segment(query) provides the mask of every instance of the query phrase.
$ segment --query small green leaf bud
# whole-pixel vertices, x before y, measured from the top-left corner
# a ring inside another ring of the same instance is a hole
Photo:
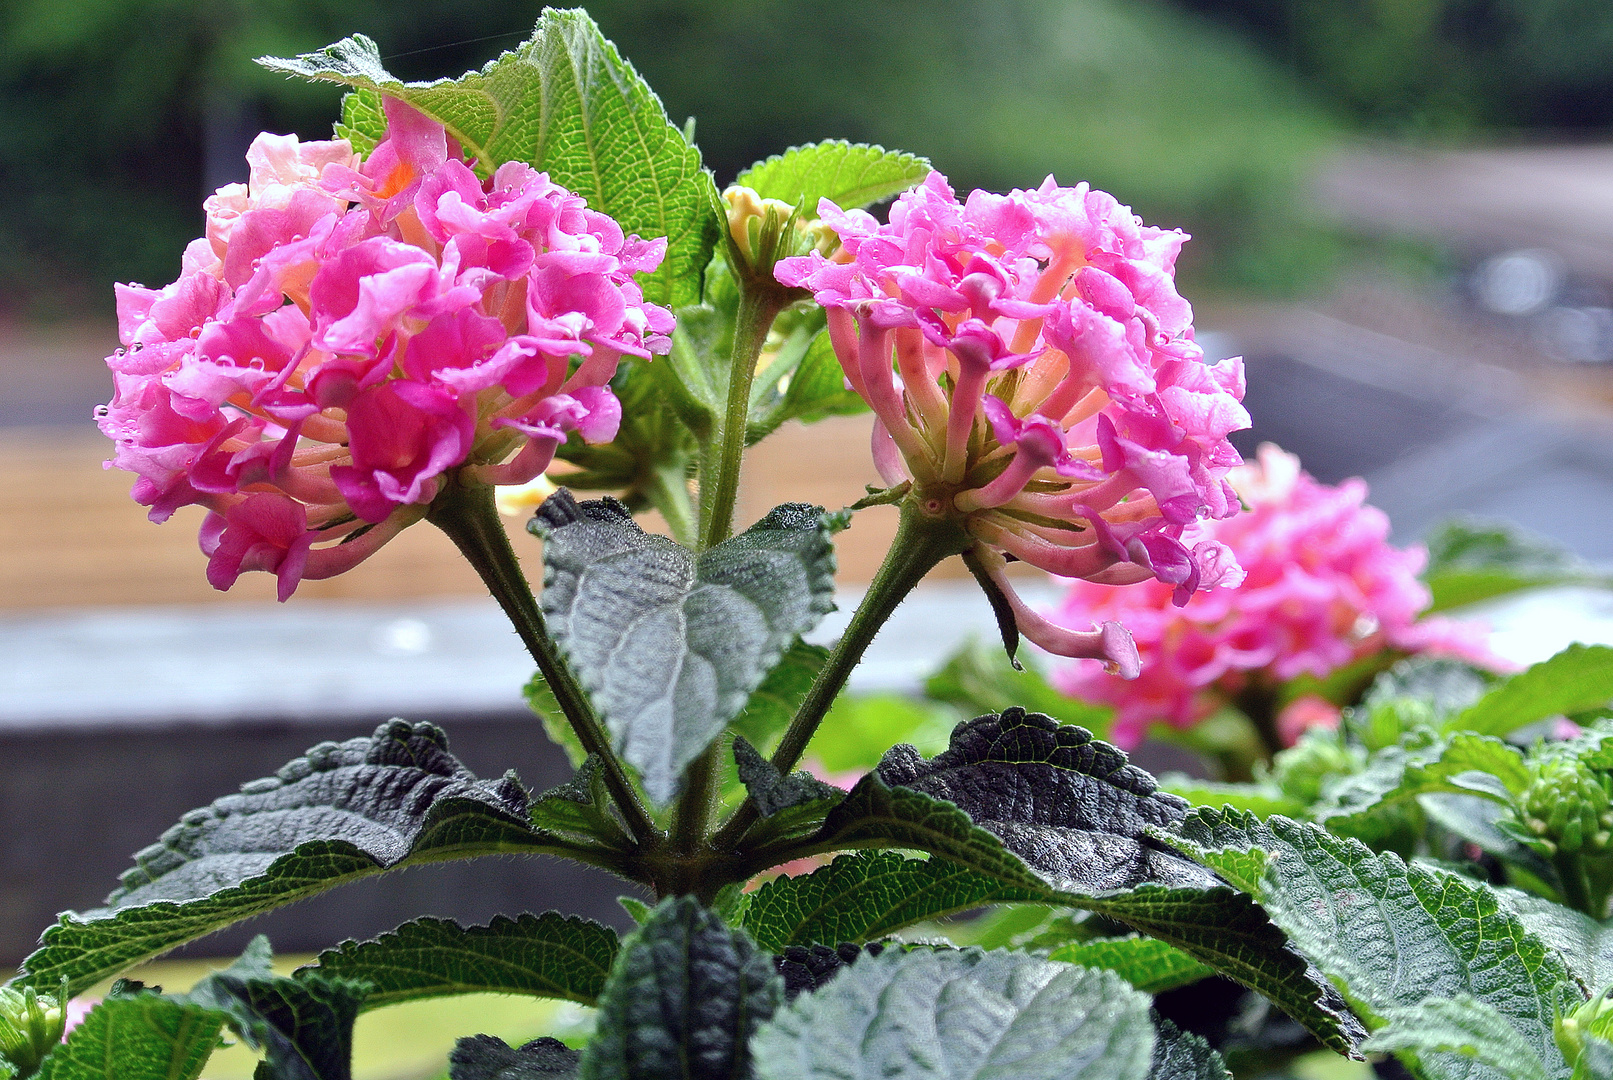
[[[28,1077],[37,1069],[44,1058],[62,1039],[66,1021],[65,1011],[59,997],[39,994],[31,987],[16,989],[0,987],[0,1058],[16,1067],[18,1077]]]
[[[1613,987],[1608,987],[1568,1014],[1559,1013],[1554,1020],[1553,1029],[1556,1042],[1566,1061],[1571,1064],[1578,1060],[1588,1037],[1613,1041],[1613,995]]]

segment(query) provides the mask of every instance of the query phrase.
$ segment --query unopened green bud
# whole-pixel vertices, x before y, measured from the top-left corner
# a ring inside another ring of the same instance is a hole
[[[771,278],[773,265],[780,259],[801,255],[815,249],[828,256],[840,245],[837,235],[819,220],[802,217],[797,208],[779,200],[761,197],[752,189],[736,185],[725,190],[722,195],[727,207],[727,223],[730,237],[743,265],[735,268],[741,274],[761,274]]]
[[[1553,1027],[1556,1042],[1566,1061],[1572,1065],[1579,1057],[1589,1037],[1613,1042],[1613,988],[1609,987],[1569,1013],[1557,1015]]]
[[[16,989],[0,987],[0,1058],[16,1067],[18,1077],[28,1077],[37,1069],[44,1058],[62,1039],[66,1020],[64,1008],[59,997],[39,994],[31,987]]]
[[[1613,830],[1608,826],[1613,819],[1613,778],[1573,757],[1552,757],[1539,761],[1535,768],[1535,778],[1519,799],[1518,817],[1524,826],[1555,853],[1598,855],[1613,851]]]

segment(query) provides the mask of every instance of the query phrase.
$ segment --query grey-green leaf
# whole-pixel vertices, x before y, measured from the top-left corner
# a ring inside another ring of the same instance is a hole
[[[449,1080],[567,1080],[577,1075],[579,1054],[555,1038],[545,1037],[528,1042],[516,1050],[495,1036],[483,1034],[459,1039],[449,1057]]]
[[[609,499],[579,503],[563,490],[542,504],[532,526],[545,538],[543,607],[553,636],[606,722],[618,752],[639,771],[650,797],[660,803],[670,801],[685,766],[706,749],[741,709],[788,646],[833,608],[834,553],[819,509],[799,504],[782,505],[745,532],[697,556],[664,537],[644,533],[621,504]]]
[[[1577,910],[1516,889],[1504,888],[1496,890],[1505,905],[1515,912],[1526,928],[1560,956],[1586,996],[1613,984],[1613,925],[1595,919]]]
[[[1171,1021],[1155,1016],[1156,1039],[1149,1080],[1231,1080],[1220,1054],[1198,1035],[1180,1031]]]
[[[1571,977],[1563,961],[1524,925],[1487,884],[1406,862],[1391,853],[1377,854],[1355,840],[1334,836],[1319,827],[1276,816],[1263,823],[1252,815],[1200,809],[1179,825],[1179,846],[1215,867],[1234,855],[1247,875],[1263,864],[1258,880],[1246,884],[1289,938],[1369,1016],[1385,1017],[1391,1009],[1411,1007],[1427,998],[1469,993],[1499,1011],[1554,1075],[1563,1066],[1551,1032],[1556,988]],[[1432,1078],[1470,1075],[1447,1064],[1429,1063],[1425,1071]]]
[[[839,139],[795,147],[751,166],[737,177],[735,183],[755,190],[762,197],[775,199],[800,207],[805,217],[816,217],[819,199],[826,198],[845,209],[865,206],[918,185],[933,169],[928,161],[921,157],[868,144],[853,144]]]
[[[392,721],[380,726],[372,737],[318,745],[270,777],[251,782],[208,807],[190,812],[156,844],[142,851],[103,910],[66,914],[44,934],[42,947],[24,962],[23,983],[51,991],[66,976],[72,993],[182,943],[233,923],[362,877],[415,862],[507,852],[556,853],[573,849],[534,830],[527,819],[527,795],[513,776],[491,781],[478,780],[449,753],[446,737],[436,726]]]
[[[374,42],[360,34],[295,59],[259,59],[269,69],[396,97],[444,125],[486,176],[501,163],[520,160],[548,172],[552,180],[582,195],[592,209],[611,215],[628,233],[669,240],[665,262],[645,283],[645,298],[670,307],[699,302],[699,281],[717,238],[711,179],[701,166],[699,153],[669,121],[661,102],[583,10],[546,9],[529,41],[459,79],[406,84],[386,71]]]
[[[1012,1075],[1018,1080],[1144,1080],[1150,1073],[1155,1035],[1148,1013],[1148,999],[1108,972],[1093,971],[1020,954],[971,950],[893,950],[858,960],[816,993],[802,995],[760,1029],[752,1045],[760,1080],[816,1080],[821,1077],[957,1080]]]
[[[97,1005],[42,1064],[36,1075],[37,1080],[196,1080],[221,1042],[226,1014],[150,993],[109,999]]]
[[[1606,705],[1613,700],[1613,649],[1607,646],[1575,644],[1553,656],[1509,678],[1472,705],[1449,720],[1446,726],[1452,730],[1466,730],[1500,736],[1552,715],[1577,713]]]
[[[1049,952],[1049,959],[1113,971],[1137,989],[1150,994],[1156,994],[1195,982],[1214,974],[1214,969],[1167,943],[1153,938],[1133,936],[1092,939],[1070,942]]]
[[[751,1075],[749,1045],[758,1025],[772,1015],[782,1001],[784,988],[769,956],[759,951],[745,932],[731,929],[691,897],[663,900],[646,924],[627,938],[600,1002],[597,1033],[584,1052],[579,1073],[586,1080],[670,1080],[740,1080]]]
[[[433,997],[477,993],[519,994],[564,999],[593,1006],[603,989],[619,947],[616,931],[590,920],[549,911],[541,915],[526,913],[515,919],[497,915],[487,926],[462,927],[450,919],[424,918],[412,921],[372,941],[348,941],[319,955],[315,966],[301,969],[296,977],[317,973],[367,981],[372,987],[365,1009]]]
[[[1364,1050],[1410,1052],[1423,1063],[1424,1068],[1436,1068],[1449,1075],[1462,1075],[1464,1060],[1487,1067],[1509,1080],[1550,1080],[1552,1075],[1536,1053],[1502,1014],[1490,1005],[1467,993],[1450,997],[1430,997],[1409,1006],[1386,1009],[1383,1018],[1389,1025],[1375,1033],[1363,1045]]]

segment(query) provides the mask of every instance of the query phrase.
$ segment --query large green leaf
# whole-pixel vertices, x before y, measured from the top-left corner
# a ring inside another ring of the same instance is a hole
[[[314,973],[363,980],[372,985],[365,1009],[432,997],[477,993],[516,994],[565,999],[593,1006],[602,990],[618,951],[617,933],[605,926],[579,917],[549,912],[539,915],[526,913],[514,919],[498,915],[486,926],[463,927],[450,920],[421,917],[375,939],[362,942],[348,941],[319,955],[315,966],[299,970],[298,978]]]
[[[1433,595],[1433,610],[1441,610],[1487,599],[1528,588],[1564,583],[1609,583],[1609,577],[1600,574],[1569,551],[1542,538],[1524,533],[1509,524],[1461,518],[1445,523],[1428,537],[1429,563],[1423,575]]]
[[[660,100],[583,11],[547,9],[529,41],[459,79],[405,84],[385,70],[374,41],[359,34],[295,59],[262,58],[259,62],[273,70],[381,93],[400,99],[444,125],[486,176],[502,162],[522,160],[548,172],[551,179],[584,196],[592,208],[610,215],[628,232],[669,241],[665,263],[644,282],[646,299],[672,307],[699,302],[699,278],[710,258],[717,235],[714,188],[697,151],[669,121]]]
[[[1504,735],[1537,721],[1558,714],[1572,714],[1604,706],[1613,700],[1613,647],[1576,644],[1506,680],[1469,707],[1447,721],[1448,729],[1476,731],[1483,734]]]
[[[113,997],[97,1005],[41,1065],[36,1080],[196,1080],[222,1039],[226,1013],[151,993],[140,994]]]
[[[755,190],[761,197],[779,200],[800,208],[805,217],[816,217],[819,199],[827,198],[843,209],[863,207],[918,185],[933,169],[925,158],[872,145],[835,140],[794,147],[751,166],[737,177],[735,183]]]
[[[1355,840],[1334,836],[1318,826],[1275,816],[1264,823],[1252,815],[1200,809],[1179,825],[1179,846],[1252,891],[1274,921],[1317,966],[1340,985],[1349,1001],[1377,1027],[1396,1009],[1410,1008],[1429,998],[1470,994],[1498,1011],[1554,1074],[1563,1067],[1552,1033],[1555,993],[1570,976],[1560,957],[1527,929],[1489,886],[1467,878],[1406,863],[1392,853],[1377,854]],[[1424,1062],[1429,1079],[1493,1075],[1454,1056]]]
[[[1520,751],[1495,737],[1460,732],[1447,738],[1431,738],[1418,733],[1372,755],[1365,770],[1327,787],[1325,798],[1311,810],[1311,817],[1337,834],[1352,836],[1370,843],[1374,838],[1371,818],[1384,809],[1430,793],[1473,795],[1504,803],[1528,786],[1531,778]]]
[[[1383,1017],[1389,1024],[1362,1044],[1365,1050],[1409,1052],[1427,1068],[1434,1068],[1447,1075],[1461,1075],[1463,1060],[1486,1067],[1508,1080],[1550,1080],[1551,1074],[1539,1056],[1496,1008],[1466,993],[1451,998],[1430,997],[1409,1006],[1387,1009]]]
[[[265,1051],[265,1064],[257,1071],[261,1080],[351,1080],[352,1029],[369,984],[315,972],[298,979],[276,976],[270,967],[272,958],[267,938],[258,936],[231,967],[205,978],[186,995],[184,1000],[228,1015],[231,1026],[251,1048]]]
[[[42,947],[24,961],[21,983],[52,991],[66,977],[73,993],[164,951],[233,923],[369,875],[422,862],[500,853],[579,853],[570,843],[533,829],[527,818],[527,794],[511,775],[497,781],[478,780],[449,753],[445,735],[434,725],[389,721],[369,737],[318,745],[279,771],[186,816],[156,844],[141,851],[104,909],[66,914],[44,934]]]
[[[973,950],[893,950],[857,961],[819,991],[799,996],[758,1031],[752,1046],[760,1080],[816,1080],[821,1077],[960,1080],[1011,1075],[1020,1080],[1143,1080],[1150,1075],[1155,1037],[1146,997],[1109,972],[1092,971],[1016,953]]]
[[[1599,992],[1613,984],[1613,924],[1595,919],[1577,910],[1516,889],[1504,888],[1497,890],[1506,906],[1514,911],[1527,929],[1560,955],[1585,995]]]
[[[1119,938],[1100,938],[1071,942],[1049,952],[1049,959],[1113,971],[1137,989],[1150,994],[1156,994],[1195,982],[1214,974],[1214,970],[1171,945],[1156,939],[1133,935]]]
[[[834,554],[820,509],[799,504],[782,505],[745,532],[697,556],[667,538],[644,533],[621,504],[609,499],[579,503],[563,489],[540,506],[532,527],[544,537],[545,584],[542,601],[552,635],[602,715],[620,755],[640,772],[649,795],[660,804],[670,800],[686,765],[705,750],[740,711],[787,648],[833,608]]]
[[[666,1080],[686,1077],[690,1080],[739,1080],[750,1075],[749,1044],[757,1026],[773,1014],[783,999],[783,988],[770,957],[759,951],[743,931],[731,930],[692,897],[664,900],[640,929],[626,939],[600,1002],[597,1033],[582,1057],[580,1075],[587,1080]]]

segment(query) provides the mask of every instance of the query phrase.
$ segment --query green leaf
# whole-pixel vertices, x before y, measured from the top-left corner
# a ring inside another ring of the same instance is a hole
[[[387,124],[384,112],[383,97],[380,92],[370,89],[356,89],[344,95],[341,105],[341,120],[334,125],[336,138],[346,138],[359,155],[367,158],[379,142],[387,137]]]
[[[1595,993],[1613,984],[1613,925],[1593,918],[1577,910],[1516,889],[1504,888],[1496,890],[1507,907],[1515,913],[1527,929],[1560,956],[1585,994]]]
[[[36,1080],[196,1080],[221,1042],[226,1016],[221,1012],[150,993],[110,998],[97,1005],[41,1065]]]
[[[1578,713],[1608,704],[1613,698],[1613,647],[1574,644],[1561,652],[1509,678],[1472,705],[1446,722],[1450,730],[1472,730],[1483,734],[1504,735],[1552,715]]]
[[[1195,867],[1143,841],[1145,828],[1178,821],[1187,809],[1185,801],[1158,790],[1152,775],[1130,764],[1123,751],[1091,737],[1090,732],[1017,707],[973,719],[955,727],[948,750],[926,761],[913,746],[902,744],[889,750],[876,770],[857,785],[825,822],[823,839],[840,847],[855,846],[841,841],[883,833],[889,840],[969,863],[969,856],[943,847],[967,836],[913,843],[928,828],[929,809],[910,798],[915,792],[959,806],[972,824],[988,832],[1050,880],[1075,891],[1094,893],[1151,881],[1180,885],[1211,884],[1211,879]]]
[[[1492,736],[1461,733],[1431,742],[1417,733],[1372,755],[1365,770],[1327,787],[1325,798],[1311,810],[1311,817],[1336,834],[1353,836],[1371,844],[1375,835],[1372,818],[1383,809],[1431,793],[1474,795],[1505,803],[1529,785],[1531,778],[1520,751]]]
[[[733,312],[718,310],[707,304],[685,306],[677,311],[677,321],[672,337],[672,347],[665,361],[685,397],[680,410],[701,436],[708,432],[715,417],[725,408],[728,383],[728,365],[732,355]]]
[[[274,975],[270,965],[272,958],[267,938],[259,935],[232,966],[205,978],[184,997],[186,1001],[229,1015],[231,1026],[251,1048],[266,1051],[265,1065],[257,1071],[262,1080],[351,1080],[352,1028],[369,984],[312,972],[297,980]]]
[[[893,949],[858,961],[817,992],[800,996],[760,1028],[751,1047],[762,1080],[816,1080],[820,1077],[871,1078],[897,1076],[947,1080],[1006,1075],[1022,1080],[1143,1080],[1150,1075],[1155,1035],[1148,1013],[1148,999],[1108,972],[1090,971],[1021,954],[973,950],[900,952]]]
[[[313,966],[298,970],[296,977],[317,974],[367,981],[372,987],[365,1009],[427,998],[474,993],[518,994],[563,999],[593,1006],[601,993],[619,948],[614,930],[581,917],[548,912],[541,915],[526,913],[515,919],[497,915],[487,926],[462,927],[452,920],[429,918],[413,920],[372,941],[349,941],[320,954]]]
[[[997,711],[1006,700],[1019,703],[1028,710],[1050,716],[1062,723],[1082,726],[1101,736],[1109,729],[1113,718],[1113,709],[1070,698],[1054,688],[1028,658],[1023,659],[1024,670],[1015,670],[1000,647],[972,640],[950,657],[944,665],[926,681],[925,690],[929,698],[957,706],[967,714]]]
[[[821,646],[809,644],[797,639],[785,652],[750,698],[741,713],[730,722],[729,728],[763,752],[770,752],[788,725],[828,658],[828,650]]]
[[[523,695],[529,707],[542,723],[549,738],[566,753],[568,759],[574,768],[581,768],[588,758],[588,752],[582,745],[541,672],[535,672],[523,689]]]
[[[552,180],[582,195],[592,209],[611,215],[628,233],[669,240],[663,266],[643,282],[646,300],[673,307],[699,302],[699,281],[714,248],[718,225],[712,209],[715,190],[697,151],[669,121],[660,100],[583,11],[546,9],[529,41],[457,80],[405,84],[386,71],[374,42],[360,34],[296,59],[263,58],[259,62],[272,70],[394,96],[444,125],[486,177],[503,162],[522,161],[548,172]]]
[[[484,1034],[458,1040],[449,1057],[449,1080],[559,1080],[576,1076],[580,1054],[555,1038],[545,1037],[528,1042],[518,1049],[511,1048],[503,1040],[493,1036]]]
[[[1248,887],[1297,947],[1341,987],[1352,1004],[1378,1027],[1393,1009],[1411,1007],[1428,998],[1467,992],[1498,1010],[1543,1062],[1561,1062],[1552,1033],[1555,988],[1570,977],[1566,967],[1484,883],[1406,863],[1392,853],[1376,854],[1356,840],[1334,836],[1319,827],[1276,816],[1263,824],[1252,815],[1200,809],[1178,826],[1177,846],[1221,871],[1229,855],[1237,857],[1240,877],[1247,877],[1251,865],[1264,864],[1264,872]],[[1426,1071],[1430,1078],[1467,1076],[1465,1072],[1430,1063]]]
[[[776,359],[758,378],[747,427],[747,444],[753,444],[791,419],[811,424],[832,416],[859,415],[870,410],[867,404],[858,394],[846,387],[844,371],[835,353],[827,331],[819,329],[820,323],[799,328],[787,338]]]
[[[571,780],[543,794],[531,805],[530,816],[534,827],[543,832],[557,835],[565,834],[585,845],[598,845],[615,852],[629,853],[634,845],[614,816],[614,802],[604,782],[602,764],[596,756],[588,756]]]
[[[697,556],[666,538],[644,533],[621,504],[609,499],[578,504],[564,489],[542,504],[532,525],[544,538],[545,582],[542,600],[551,633],[601,714],[622,757],[639,770],[650,798],[663,804],[671,799],[684,769],[748,703],[751,694],[799,634],[812,628],[833,606],[834,553],[819,509],[795,503],[781,506],[745,532]]]
[[[1364,1050],[1409,1052],[1422,1061],[1424,1068],[1437,1070],[1441,1075],[1468,1075],[1467,1066],[1453,1057],[1489,1067],[1508,1080],[1550,1080],[1551,1074],[1539,1056],[1500,1012],[1490,1005],[1465,993],[1450,997],[1430,997],[1409,1006],[1386,1009],[1383,1018],[1389,1024],[1362,1044]]]
[[[1149,1077],[1153,1080],[1232,1080],[1220,1055],[1204,1039],[1195,1034],[1182,1032],[1169,1020],[1156,1016],[1154,1021],[1157,1035]]]
[[[1068,943],[1051,951],[1048,958],[1087,967],[1111,970],[1137,989],[1150,994],[1156,994],[1195,982],[1214,974],[1213,969],[1165,942],[1133,935],[1128,937],[1098,938]]]
[[[733,749],[738,775],[761,816],[760,820],[747,835],[747,842],[758,846],[788,838],[806,835],[820,827],[826,814],[844,797],[845,792],[818,779],[805,771],[796,771],[786,778],[743,737],[735,737]]]
[[[1304,813],[1305,805],[1285,795],[1273,785],[1261,783],[1224,783],[1204,780],[1176,773],[1159,776],[1160,789],[1184,798],[1192,806],[1219,807],[1229,805],[1236,809],[1251,812],[1262,818],[1277,814],[1292,816]]]
[[[583,1054],[579,1075],[587,1080],[620,1080],[683,1077],[699,1080],[748,1077],[750,1073],[748,1046],[758,1025],[772,1015],[782,1001],[783,987],[770,958],[756,948],[744,931],[731,930],[692,897],[663,900],[646,924],[626,939],[600,1002],[597,1033]]]
[[[1423,576],[1433,595],[1433,612],[1492,598],[1524,589],[1548,585],[1576,583],[1606,584],[1610,581],[1563,547],[1504,523],[1459,518],[1445,523],[1428,537],[1429,560]]]
[[[819,199],[826,198],[844,209],[863,207],[916,186],[933,170],[928,160],[910,154],[886,150],[879,146],[834,140],[794,147],[751,166],[737,177],[735,183],[753,189],[763,198],[773,198],[800,208],[806,217],[815,217]]]
[[[497,781],[478,780],[449,753],[446,737],[435,725],[389,721],[369,737],[318,745],[271,777],[253,781],[204,809],[191,811],[156,844],[140,852],[103,909],[65,915],[44,933],[42,947],[24,961],[20,983],[51,991],[66,977],[73,994],[144,960],[230,924],[381,871],[422,862],[500,853],[579,853],[559,838],[535,832],[527,820],[527,795],[512,775]]]

